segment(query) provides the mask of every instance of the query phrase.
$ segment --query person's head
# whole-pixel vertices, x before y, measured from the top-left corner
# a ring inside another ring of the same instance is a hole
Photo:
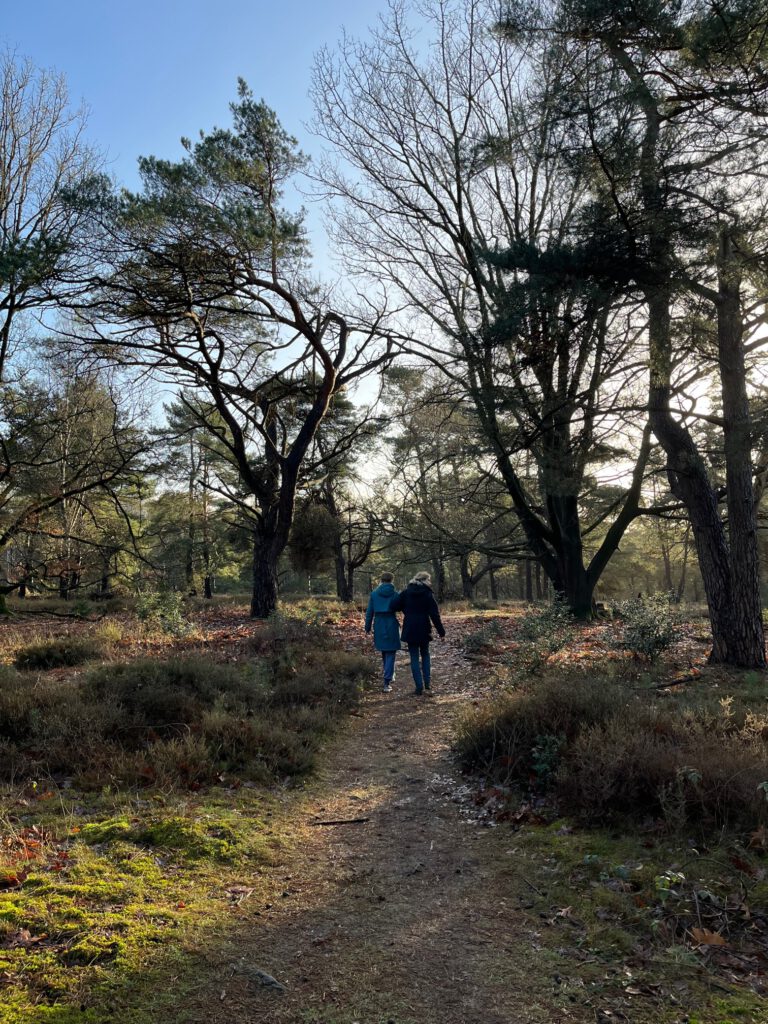
[[[421,571],[416,574],[411,582],[424,585],[431,586],[431,577],[429,573],[425,571]]]
[[[393,574],[390,572],[382,572],[380,576],[380,581],[382,584],[391,583],[393,582],[394,578]]]

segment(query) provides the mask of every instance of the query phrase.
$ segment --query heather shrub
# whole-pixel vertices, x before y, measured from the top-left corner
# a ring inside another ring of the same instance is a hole
[[[64,636],[27,645],[17,651],[15,659],[15,667],[26,670],[45,670],[62,667],[73,667],[104,656],[105,651],[102,643],[97,639]]]
[[[606,720],[624,701],[623,693],[616,685],[593,681],[579,672],[547,678],[533,688],[508,692],[495,700],[470,711],[459,720],[455,745],[460,763],[465,770],[479,770],[501,781],[526,781],[531,774],[533,752],[544,736],[562,737],[562,747],[572,741],[586,725]]]
[[[201,656],[167,661],[142,659],[97,670],[89,675],[83,686],[84,697],[118,706],[122,712],[120,729],[126,732],[132,731],[140,743],[143,739],[142,732],[150,729],[160,735],[174,734],[200,720],[204,711],[216,705],[226,709],[244,713],[259,702],[262,691],[253,674],[229,665],[219,665]]]
[[[713,732],[699,717],[659,714],[661,729],[654,728],[652,719],[639,720],[637,715],[622,716],[586,730],[575,740],[560,768],[557,790],[565,805],[574,808],[579,816],[593,822],[620,815],[664,817],[670,825],[679,827],[694,823],[713,829],[736,827],[751,828],[768,821],[768,806],[763,785],[768,779],[768,749],[763,739],[745,728],[732,732],[726,727]]]
[[[218,781],[224,773],[239,772],[261,781],[306,773],[312,768],[320,740],[359,699],[363,681],[370,669],[369,659],[342,652],[283,648],[254,665],[221,665],[199,656],[165,661],[148,659],[103,667],[70,682],[35,680],[10,670],[0,671],[0,777],[37,777],[47,772],[76,775],[83,784],[96,786],[114,782],[135,785],[192,786]]]
[[[510,693],[469,713],[459,723],[455,745],[463,769],[479,771],[498,784],[547,789],[560,809],[591,824],[622,818],[662,818],[671,829],[695,826],[710,830],[732,827],[751,828],[768,821],[768,718],[748,712],[737,717],[726,699],[717,707],[685,707],[674,703],[656,704],[610,680],[595,680],[575,672],[538,681],[535,687]]]

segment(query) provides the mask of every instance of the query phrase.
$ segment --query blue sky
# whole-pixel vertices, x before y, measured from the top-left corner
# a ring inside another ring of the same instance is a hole
[[[318,149],[301,125],[312,115],[307,95],[313,53],[324,44],[334,44],[344,27],[353,34],[363,34],[385,7],[385,0],[273,0],[134,0],[130,3],[110,3],[106,0],[31,0],[14,5],[13,14],[0,25],[0,44],[32,60],[38,65],[65,73],[73,100],[89,106],[89,137],[107,154],[111,171],[124,183],[135,187],[137,155],[180,156],[179,137],[194,137],[199,129],[228,123],[228,103],[235,98],[237,76],[245,77],[255,94],[275,109],[287,130],[296,135],[307,153]]]

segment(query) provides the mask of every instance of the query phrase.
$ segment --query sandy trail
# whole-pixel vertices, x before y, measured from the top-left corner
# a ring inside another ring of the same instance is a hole
[[[470,819],[457,794],[462,785],[450,758],[450,741],[453,718],[472,697],[470,665],[448,644],[435,643],[433,697],[414,698],[406,658],[401,654],[393,693],[372,692],[344,735],[333,744],[296,825],[293,850],[278,872],[281,887],[272,902],[249,909],[248,927],[238,933],[236,945],[211,957],[208,966],[219,974],[214,992],[206,985],[190,1007],[186,1020],[251,1024],[507,1024],[591,1020],[552,1003],[538,979],[536,921],[522,910],[527,892],[513,860],[514,835],[506,828],[482,828]],[[285,986],[284,994],[263,985],[254,977],[254,968],[269,973]],[[368,818],[364,823],[315,827],[313,820]]]

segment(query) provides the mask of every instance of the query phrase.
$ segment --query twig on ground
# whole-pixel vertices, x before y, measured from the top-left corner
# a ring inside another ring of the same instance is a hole
[[[329,826],[366,823],[370,820],[368,817],[359,817],[355,818],[312,821],[308,823],[312,826]]]
[[[543,897],[544,895],[542,891],[538,888],[524,876],[521,876],[524,882],[534,891],[539,895]]]

